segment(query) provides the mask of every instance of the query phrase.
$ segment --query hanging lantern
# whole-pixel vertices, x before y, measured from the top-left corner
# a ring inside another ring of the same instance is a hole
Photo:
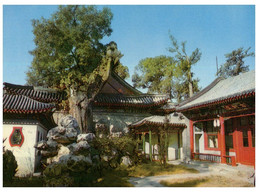
[[[217,127],[221,126],[220,125],[220,123],[219,119],[215,119],[217,120]]]
[[[219,119],[214,119],[213,124],[214,127],[219,127],[220,126],[220,122]]]
[[[214,127],[218,126],[217,125],[216,119],[214,119],[213,124]]]

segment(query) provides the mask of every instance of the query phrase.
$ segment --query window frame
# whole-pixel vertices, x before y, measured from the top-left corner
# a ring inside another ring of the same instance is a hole
[[[235,135],[234,131],[235,133],[234,123],[235,125],[234,118],[232,118],[230,119],[225,120],[224,124],[225,130],[225,147],[226,145],[226,136],[232,136],[233,142],[233,148],[229,148],[229,152],[236,152],[235,145],[235,141],[236,137],[235,139]],[[227,121],[230,120],[232,121],[232,132],[230,133],[226,133],[227,128],[226,124],[226,120]]]
[[[208,122],[211,122],[212,123],[212,127],[214,130],[213,121],[214,120],[210,120],[208,121],[203,122],[204,139],[204,144],[205,144],[204,146],[205,150],[219,151],[220,149],[219,142],[220,144],[220,133],[219,129],[220,131],[219,127],[217,127],[215,128],[219,130],[216,133],[212,132],[207,132],[207,126]],[[218,145],[217,148],[211,147],[209,147],[208,138],[210,136],[217,136]]]
[[[13,129],[9,137],[9,143],[11,147],[13,147],[18,146],[16,147],[21,147],[24,141],[24,136],[22,130],[23,127],[13,127]],[[12,140],[13,133],[14,135],[15,130],[18,130],[16,129],[20,130],[21,135],[22,139],[20,143],[21,144],[13,144],[11,138]]]

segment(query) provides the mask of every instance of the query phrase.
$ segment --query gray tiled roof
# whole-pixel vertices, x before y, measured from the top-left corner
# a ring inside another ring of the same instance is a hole
[[[43,102],[61,102],[65,97],[65,92],[58,92],[48,88],[49,89],[44,88],[29,86],[17,85],[4,82],[4,87],[3,89],[7,92],[11,94],[18,95],[22,95],[38,101]]]
[[[177,108],[177,111],[182,111],[191,108],[209,104],[216,102],[222,101],[227,99],[246,95],[250,94],[255,92],[255,71],[248,71],[250,72],[243,73],[237,76],[225,79],[219,78],[217,79],[212,83],[204,89],[192,97],[181,103],[179,105]]]
[[[144,125],[150,125],[159,126],[163,126],[163,125],[165,121],[165,116],[161,116],[155,115],[143,119],[128,126],[131,128],[138,127]],[[171,127],[186,127],[185,120],[179,117],[179,115],[176,116],[174,115],[172,113],[168,119],[169,119],[168,125]]]
[[[56,107],[54,106],[56,105],[49,103],[45,103],[39,102],[28,97],[21,95],[12,95],[4,94],[3,99],[3,111],[6,113],[23,113],[27,114],[32,113],[41,113],[49,111]]]
[[[169,96],[167,95],[151,95],[147,94],[137,95],[129,95],[111,94],[100,94],[95,97],[95,105],[106,106],[119,106],[146,107],[150,107],[157,106],[165,104],[169,100]]]

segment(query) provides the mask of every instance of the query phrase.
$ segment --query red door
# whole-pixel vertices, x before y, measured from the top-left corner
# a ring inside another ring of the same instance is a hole
[[[247,117],[243,117],[236,119],[238,120],[237,124],[238,128],[237,135],[238,146],[237,151],[237,162],[242,164],[249,165],[255,165],[255,129],[254,116],[245,116]]]

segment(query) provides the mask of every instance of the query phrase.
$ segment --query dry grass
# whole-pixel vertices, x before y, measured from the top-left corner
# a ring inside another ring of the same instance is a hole
[[[165,186],[170,187],[255,187],[251,184],[246,182],[241,182],[241,180],[237,180],[220,176],[212,176],[210,177],[191,178],[180,179],[168,180],[161,181],[160,183]]]
[[[129,175],[129,176],[134,177],[150,176],[167,175],[174,174],[191,173],[200,173],[196,169],[190,168],[180,165],[169,165],[169,163],[166,167],[162,167],[160,163],[156,162],[150,162],[152,163],[148,163],[135,166],[128,169]]]

